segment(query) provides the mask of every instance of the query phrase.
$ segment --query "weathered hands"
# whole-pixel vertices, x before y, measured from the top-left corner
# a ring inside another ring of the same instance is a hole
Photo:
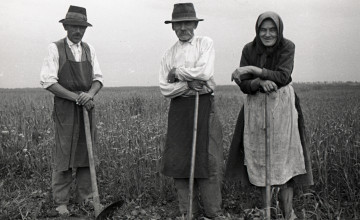
[[[174,83],[175,81],[176,74],[175,76],[175,74],[176,68],[172,68],[168,74],[167,81],[168,79],[168,83]]]
[[[188,86],[191,90],[200,91],[203,89],[203,85],[207,84],[206,83],[205,81],[199,80],[194,80],[192,81],[187,81]],[[176,73],[176,68],[172,68],[168,74],[167,81],[168,79],[168,83],[173,83],[177,81],[176,76],[175,71]]]
[[[188,87],[193,90],[197,91],[201,91],[203,89],[203,85],[207,84],[206,83],[205,81],[199,80],[195,80],[191,81],[187,81]]]
[[[76,104],[81,105],[85,105],[88,101],[93,100],[93,96],[87,93],[83,92],[77,97],[76,102]]]
[[[239,67],[233,72],[231,77],[231,81],[235,81],[238,84],[240,84],[241,81],[245,79],[253,78],[254,73],[252,67],[250,66],[242,66],[244,67]]]
[[[249,72],[248,68],[247,67],[247,66],[243,67],[240,67],[236,68],[234,72],[232,74],[231,81],[236,80],[234,81],[238,80],[241,81],[240,78],[240,76],[244,74]]]
[[[260,83],[259,81],[260,86],[264,91],[265,92],[269,94],[270,93],[274,91],[276,92],[278,88],[276,84],[272,81],[268,80],[260,80]]]
[[[240,77],[241,73],[238,69],[240,68],[238,68],[232,73],[231,80],[231,81],[235,81],[239,86],[241,81]]]
[[[84,105],[87,110],[89,111],[93,109],[95,105],[94,106],[94,101],[93,100],[89,100],[89,101],[84,104],[86,105]]]

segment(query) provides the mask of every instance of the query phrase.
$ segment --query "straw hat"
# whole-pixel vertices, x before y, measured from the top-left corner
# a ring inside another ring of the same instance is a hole
[[[177,4],[174,4],[174,7],[172,15],[172,20],[167,20],[166,19],[165,24],[177,22],[186,21],[202,21],[205,19],[199,19],[196,17],[196,13],[194,7],[195,6],[191,3],[181,3]]]
[[[65,24],[73,25],[86,26],[92,26],[91,24],[87,22],[86,8],[75,6],[70,5],[70,6],[66,15],[65,19],[60,20],[59,22]]]

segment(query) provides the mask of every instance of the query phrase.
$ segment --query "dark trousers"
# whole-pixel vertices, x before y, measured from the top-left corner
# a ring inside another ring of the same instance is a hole
[[[209,178],[196,178],[194,182],[193,212],[194,216],[200,212],[199,205],[201,200],[206,217],[212,218],[222,214],[221,206],[222,202],[221,187],[223,173],[222,171],[223,163],[222,128],[219,120],[215,112],[211,112],[209,120],[209,144],[208,148],[209,158]],[[181,214],[186,214],[189,204],[189,178],[175,178],[174,180],[179,202],[179,208]]]
[[[53,171],[52,176],[52,188],[53,198],[56,205],[67,205],[69,202],[71,185],[73,181],[73,171],[74,170],[70,169],[65,171]],[[76,186],[77,200],[79,203],[92,196],[91,180],[89,167],[77,167],[75,173],[76,171],[75,178],[76,182]]]

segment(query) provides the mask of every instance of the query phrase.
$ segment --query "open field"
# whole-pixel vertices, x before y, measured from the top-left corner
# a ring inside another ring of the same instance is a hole
[[[165,142],[167,112],[170,101],[162,97],[157,87],[104,88],[96,98],[97,131],[97,142],[96,149],[99,192],[103,204],[108,204],[121,198],[126,200],[125,206],[115,213],[116,219],[173,219],[177,214],[176,198],[172,180],[163,176],[159,172],[160,153]],[[294,88],[300,98],[307,128],[312,156],[315,185],[307,189],[299,189],[295,196],[295,208],[297,215],[303,219],[360,219],[360,84],[295,84]],[[54,131],[52,119],[52,94],[40,89],[0,89],[0,219],[43,219],[48,217],[48,212],[52,207],[50,185],[50,149],[54,144]],[[224,133],[224,153],[226,159],[238,113],[242,104],[243,95],[236,86],[218,86],[216,100]],[[259,192],[253,188],[243,190],[235,183],[225,182],[223,190],[224,209],[230,219],[243,219],[245,210],[260,205]],[[73,207],[74,211],[81,211],[87,215],[92,215],[85,209]]]

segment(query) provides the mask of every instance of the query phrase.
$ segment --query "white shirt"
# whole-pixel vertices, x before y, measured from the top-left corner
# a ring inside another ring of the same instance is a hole
[[[53,84],[58,83],[59,60],[59,53],[57,47],[55,43],[51,43],[48,47],[48,56],[44,60],[41,71],[40,76],[40,83],[43,88],[47,88]],[[103,75],[100,68],[95,51],[95,50],[92,46],[88,44],[90,49],[92,66],[93,68],[93,81],[99,81],[103,85]],[[82,48],[80,42],[76,44],[72,43],[67,37],[66,39],[69,47],[74,55],[75,61],[80,62],[82,54]]]
[[[172,98],[179,96],[186,96],[195,95],[195,91],[188,89],[187,81],[199,80],[206,81],[207,84],[199,94],[208,93],[214,91],[216,85],[214,79],[214,68],[215,52],[213,42],[209,37],[202,37],[194,36],[190,41],[186,42],[177,41],[171,48],[167,50],[161,62],[159,76],[160,90],[165,97]],[[168,74],[172,68],[176,68],[176,77],[180,82],[170,83],[169,84],[167,78]]]

